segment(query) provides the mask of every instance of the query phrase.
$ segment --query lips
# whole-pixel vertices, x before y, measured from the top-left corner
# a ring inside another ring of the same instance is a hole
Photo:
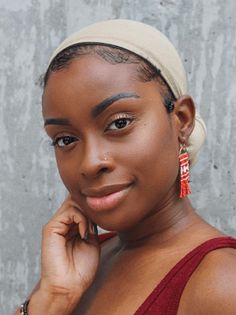
[[[124,200],[128,193],[130,189],[131,184],[118,184],[120,185],[115,185],[103,187],[99,188],[101,189],[96,189],[83,192],[86,198],[86,201],[89,207],[94,210],[99,211],[108,210],[112,209],[116,207]]]

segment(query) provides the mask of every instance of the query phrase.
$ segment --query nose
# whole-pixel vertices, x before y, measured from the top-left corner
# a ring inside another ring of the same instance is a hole
[[[93,178],[95,178],[101,176],[102,174],[111,172],[114,168],[114,163],[112,158],[108,151],[103,148],[102,144],[94,143],[87,144],[84,150],[82,158],[80,165],[80,173],[83,177],[88,179]]]

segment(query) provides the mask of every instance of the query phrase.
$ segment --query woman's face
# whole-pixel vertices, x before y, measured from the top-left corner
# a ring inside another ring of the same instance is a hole
[[[158,83],[154,81],[142,82],[137,79],[136,64],[121,64],[113,65],[95,56],[84,56],[73,60],[71,64],[66,68],[50,74],[43,96],[43,114],[46,130],[55,145],[55,152],[58,168],[62,179],[73,199],[78,203],[85,215],[104,229],[121,231],[131,228],[153,212],[160,211],[167,203],[176,198],[176,182],[178,174],[178,137],[174,121],[174,114],[168,114],[163,104],[159,89]]]

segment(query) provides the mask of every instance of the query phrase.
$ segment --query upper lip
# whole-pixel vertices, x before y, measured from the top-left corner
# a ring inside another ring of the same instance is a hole
[[[81,191],[83,195],[90,197],[103,197],[110,194],[120,191],[126,188],[132,184],[130,183],[124,183],[120,184],[117,184],[102,186],[103,187],[85,189]]]

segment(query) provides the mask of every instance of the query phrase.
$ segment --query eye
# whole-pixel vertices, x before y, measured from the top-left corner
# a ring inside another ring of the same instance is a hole
[[[57,137],[54,141],[53,139],[52,145],[55,146],[62,148],[71,144],[78,140],[77,138],[70,136],[60,136],[62,137]]]
[[[132,121],[132,119],[130,118],[120,118],[115,120],[108,126],[108,128],[106,129],[110,130],[114,130],[123,129],[127,127]]]

